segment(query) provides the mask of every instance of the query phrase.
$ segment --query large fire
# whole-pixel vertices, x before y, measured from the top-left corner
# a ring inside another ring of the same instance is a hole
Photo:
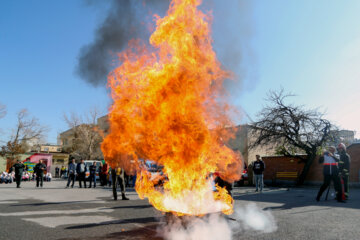
[[[178,215],[203,215],[207,213],[221,211],[228,215],[233,212],[232,198],[224,188],[216,186],[217,191],[213,191],[211,186],[212,180],[211,173],[218,172],[221,178],[229,182],[239,179],[242,166],[240,154],[233,151],[224,144],[233,136],[234,129],[231,121],[226,114],[231,108],[221,100],[224,94],[223,83],[224,79],[231,77],[230,73],[222,69],[212,48],[212,41],[209,23],[211,17],[199,10],[200,0],[172,0],[167,15],[162,18],[156,16],[156,29],[150,37],[150,47],[146,47],[137,41],[132,41],[128,50],[118,55],[122,64],[109,75],[109,86],[111,90],[113,102],[109,115],[110,132],[103,141],[102,148],[105,158],[112,166],[120,165],[129,172],[134,166],[129,159],[134,160],[137,173],[136,190],[141,198],[148,198],[151,204],[157,209],[164,212],[172,212]],[[144,167],[142,160],[152,160],[163,167],[163,174],[154,179]],[[159,177],[164,184],[159,186]]]

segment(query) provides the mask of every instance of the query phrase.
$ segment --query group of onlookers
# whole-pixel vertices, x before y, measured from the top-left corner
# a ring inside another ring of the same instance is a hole
[[[55,178],[67,177],[67,168],[63,165],[61,168],[57,167],[55,169]]]
[[[0,184],[5,183],[5,184],[12,183],[14,181],[15,173],[13,172],[10,173],[6,172],[2,172],[0,176]]]
[[[13,171],[9,173],[4,171],[0,175],[0,184],[5,183],[5,184],[14,182],[15,180],[16,182],[15,172]],[[21,181],[32,181],[36,180],[36,173],[30,172],[25,170],[22,174],[21,179]],[[52,174],[48,172],[44,175],[44,179],[42,180],[49,182],[52,180]]]
[[[11,173],[8,173],[4,172],[1,176],[5,183],[10,183],[14,181],[16,182],[17,188],[20,188],[21,182],[24,181],[36,180],[36,187],[43,186],[43,181],[51,181],[52,177],[51,173],[47,173],[44,175],[45,170],[46,172],[46,166],[43,162],[43,160],[39,160],[39,163],[36,164],[33,169],[34,170],[32,173],[28,171],[26,167],[20,160],[16,160],[18,161],[13,165],[9,171]],[[11,175],[11,177],[8,176]]]
[[[100,186],[105,187],[108,183],[110,187],[113,183],[113,178],[111,173],[111,169],[105,161],[104,165],[101,161],[99,166],[97,166],[98,161],[95,161],[89,166],[85,163],[83,159],[78,163],[75,163],[74,157],[68,165],[68,179],[66,187],[67,188],[71,187],[72,189],[74,186],[75,180],[78,180],[79,184],[79,188],[87,188],[87,180],[89,183],[88,189],[92,187],[96,188],[97,180],[97,176],[99,176]],[[116,184],[115,189],[119,184],[121,191],[123,200],[129,200],[125,195],[125,172],[120,168],[116,168],[115,171],[116,176],[115,180]],[[88,178],[86,175],[87,171],[89,174]]]

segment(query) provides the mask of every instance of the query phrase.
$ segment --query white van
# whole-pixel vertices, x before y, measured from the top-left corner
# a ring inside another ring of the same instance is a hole
[[[86,178],[87,180],[90,175],[89,168],[92,164],[93,166],[93,162],[96,162],[96,180],[99,180],[99,168],[101,164],[101,161],[97,160],[84,160],[84,164],[85,162],[87,169],[86,174]]]

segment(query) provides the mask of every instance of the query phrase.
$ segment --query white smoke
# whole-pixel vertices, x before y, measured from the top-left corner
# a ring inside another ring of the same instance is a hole
[[[228,240],[232,240],[232,232],[230,227],[227,221],[221,215],[217,214],[212,214],[202,218],[192,218],[190,217],[186,219],[177,219],[167,225],[161,229],[161,236],[168,240]]]
[[[253,231],[263,233],[269,233],[277,230],[277,225],[275,220],[270,211],[265,211],[256,206],[257,205],[252,203],[242,208],[236,208],[234,214],[230,217],[224,217],[224,215],[216,213],[208,215],[204,217],[190,217],[174,218],[164,226],[158,230],[160,236],[167,240],[231,240],[233,236],[245,231]]]
[[[275,219],[270,211],[265,211],[261,209],[254,203],[251,203],[242,208],[236,208],[233,217],[236,219],[237,227],[232,229],[237,229],[237,231],[252,230],[268,233],[273,232],[277,230],[277,225]]]

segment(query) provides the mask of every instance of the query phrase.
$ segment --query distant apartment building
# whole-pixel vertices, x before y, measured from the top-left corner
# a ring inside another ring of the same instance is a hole
[[[339,144],[340,143],[344,143],[347,147],[356,141],[355,136],[355,131],[349,130],[335,130],[337,131],[332,131],[332,133],[334,137],[334,140],[328,145],[335,145],[335,146]]]
[[[47,153],[58,153],[62,151],[62,146],[60,145],[52,145],[48,144],[50,145],[41,145],[40,148],[40,152]]]
[[[33,146],[31,150],[32,153],[44,154],[44,153],[53,155],[52,156],[52,166],[51,171],[53,175],[55,172],[55,167],[68,166],[69,154],[63,152],[63,148],[61,145],[47,144],[43,144],[41,145]]]
[[[106,121],[106,117],[102,117],[97,119],[97,124],[81,124],[77,126],[67,130],[59,134],[58,139],[59,142],[62,147],[63,152],[68,153],[77,160],[81,159],[79,158],[98,160],[103,159],[100,147],[101,147],[101,137],[103,133],[106,134],[107,129],[103,129],[107,127]]]
[[[110,127],[109,121],[108,119],[108,115],[105,115],[97,119],[97,125],[99,128],[99,129],[103,131],[105,135],[108,134]]]

